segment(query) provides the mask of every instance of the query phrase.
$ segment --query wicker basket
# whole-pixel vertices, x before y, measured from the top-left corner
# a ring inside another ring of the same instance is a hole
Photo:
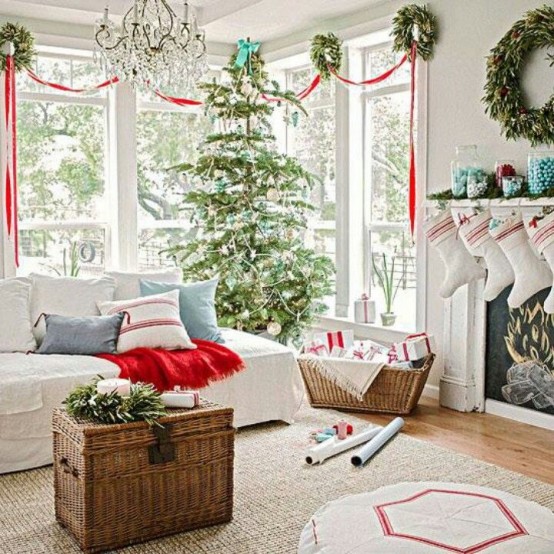
[[[233,491],[234,430],[232,426],[233,410],[204,401],[193,410],[171,410],[169,415],[159,420],[163,427],[149,427],[145,422],[117,425],[103,425],[77,421],[60,408],[53,412],[55,500],[56,519],[72,533],[83,551],[90,553],[105,551],[166,535],[230,521],[232,517]]]
[[[434,354],[430,354],[421,361],[421,368],[413,370],[404,370],[388,366],[384,366],[361,400],[342,389],[322,375],[318,368],[321,362],[317,357],[309,356],[300,356],[298,362],[311,406],[317,408],[332,408],[360,412],[380,412],[407,415],[414,409],[418,402],[426,382],[434,360]]]

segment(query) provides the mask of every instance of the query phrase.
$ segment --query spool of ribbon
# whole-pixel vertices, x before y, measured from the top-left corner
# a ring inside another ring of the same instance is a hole
[[[235,67],[240,68],[246,67],[245,66],[248,61],[248,74],[252,74],[251,59],[252,55],[256,53],[261,45],[259,41],[252,42],[249,40],[239,39],[237,43],[238,51],[237,56],[235,62]]]

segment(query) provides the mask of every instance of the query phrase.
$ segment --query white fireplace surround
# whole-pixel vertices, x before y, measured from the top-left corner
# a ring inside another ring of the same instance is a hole
[[[480,280],[463,287],[445,302],[443,341],[444,369],[440,381],[440,402],[442,406],[465,412],[487,412],[548,429],[554,430],[554,416],[536,411],[485,398],[486,346],[486,303],[483,297],[484,281]],[[493,215],[501,216],[513,211],[520,211],[525,221],[529,220],[546,206],[554,207],[554,199],[545,198],[541,200],[515,199],[507,200],[481,200],[475,201],[463,200],[450,202],[446,206],[436,201],[427,201],[424,206],[430,211],[447,207],[451,208],[455,216],[474,207],[490,208]]]

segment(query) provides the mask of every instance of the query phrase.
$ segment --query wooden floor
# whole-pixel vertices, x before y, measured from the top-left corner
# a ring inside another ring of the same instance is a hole
[[[554,432],[489,414],[463,413],[440,407],[437,400],[423,397],[413,414],[405,418],[406,423],[403,432],[419,439],[429,441],[440,446],[463,453],[482,460],[526,475],[554,485]],[[395,416],[371,414],[356,415],[379,425],[388,423]]]

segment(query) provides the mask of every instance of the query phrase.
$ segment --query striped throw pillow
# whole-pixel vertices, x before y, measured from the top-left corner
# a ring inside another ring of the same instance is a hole
[[[169,350],[184,349],[195,349],[196,345],[191,341],[180,319],[179,300],[179,291],[175,290],[167,293],[128,300],[104,302],[99,302],[98,307],[102,315],[112,315],[123,312],[129,314],[124,319],[119,336],[116,352],[120,353],[140,347],[153,348],[160,348]]]

